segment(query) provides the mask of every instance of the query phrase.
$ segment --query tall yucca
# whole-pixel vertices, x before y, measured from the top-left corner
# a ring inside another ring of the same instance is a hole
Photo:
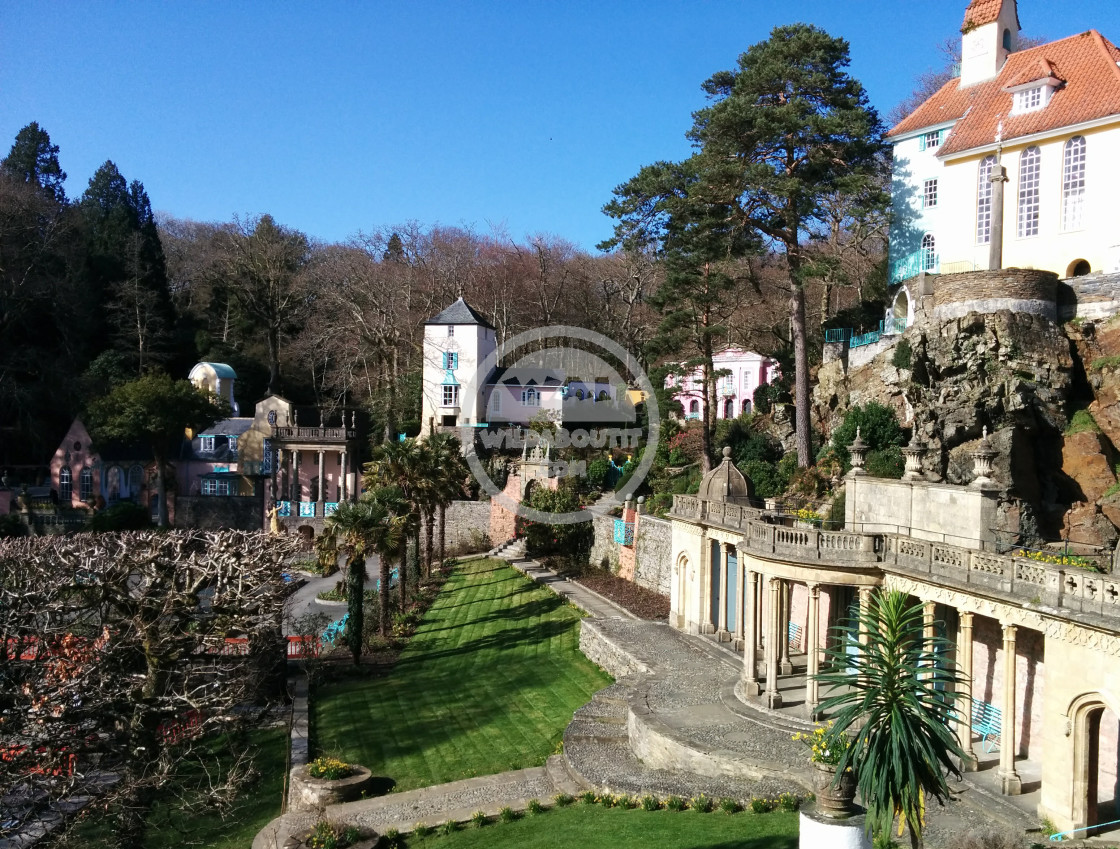
[[[942,636],[925,636],[922,606],[899,591],[873,594],[868,607],[840,628],[841,648],[828,651],[829,670],[816,677],[831,692],[840,691],[823,701],[820,708],[834,719],[836,729],[854,731],[854,742],[836,767],[839,773],[850,767],[855,774],[861,796],[868,811],[868,827],[877,833],[888,832],[897,816],[908,829],[912,848],[921,847],[925,800],[930,795],[942,803],[951,796],[948,775],[960,778],[959,759],[965,756],[950,725],[957,715],[961,676],[949,660],[952,643]],[[866,644],[852,657],[843,648],[858,641],[860,632],[866,633]],[[968,717],[968,706],[962,706],[963,716]]]

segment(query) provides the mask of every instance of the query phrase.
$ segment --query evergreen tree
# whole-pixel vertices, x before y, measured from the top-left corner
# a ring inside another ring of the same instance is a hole
[[[66,198],[63,185],[67,175],[62,170],[58,159],[59,147],[51,143],[50,135],[35,122],[32,122],[20,130],[7,157],[0,162],[0,169],[21,181],[39,186],[60,204],[65,204]]]

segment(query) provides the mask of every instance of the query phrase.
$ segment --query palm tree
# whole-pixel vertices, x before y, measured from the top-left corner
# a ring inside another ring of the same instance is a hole
[[[435,492],[435,502],[439,511],[440,527],[439,554],[438,562],[442,565],[445,561],[446,553],[446,510],[452,501],[463,496],[469,470],[462,456],[460,440],[450,434],[434,434],[427,440],[432,458],[432,466],[437,472]],[[430,557],[431,549],[431,540],[429,537],[428,545]]]
[[[912,848],[921,847],[925,797],[934,796],[940,804],[951,795],[946,775],[962,776],[955,760],[966,756],[951,727],[958,716],[956,705],[962,679],[955,667],[945,662],[952,643],[925,630],[922,607],[900,591],[874,593],[868,606],[842,628],[841,646],[862,638],[866,641],[855,658],[849,657],[842,648],[828,651],[831,670],[816,676],[830,691],[842,691],[822,702],[821,709],[833,717],[835,730],[857,729],[853,743],[837,765],[837,777],[851,767],[868,813],[868,827],[878,833],[888,833],[897,815],[908,828]]]
[[[400,581],[402,609],[408,594],[406,551],[408,539],[414,538],[419,548],[420,518],[428,476],[422,445],[413,437],[402,441],[384,443],[375,450],[373,461],[367,464],[363,481],[367,489],[389,486],[398,487],[412,515],[409,524],[409,533],[402,537],[400,544]]]
[[[408,504],[397,486],[383,486],[363,493],[362,500],[376,505],[391,517],[396,526],[396,534],[379,540],[375,550],[379,558],[379,622],[378,627],[381,637],[388,637],[390,632],[390,601],[391,563],[399,557],[398,574],[402,580],[405,573],[404,544],[411,532],[412,515]],[[401,606],[403,611],[403,589]]]
[[[360,663],[364,622],[364,590],[367,552],[372,550],[379,554],[385,551],[391,551],[398,546],[403,524],[400,518],[392,515],[385,504],[372,499],[363,499],[356,503],[346,502],[339,505],[335,513],[327,518],[325,524],[328,529],[327,538],[341,544],[347,559],[347,592],[348,612],[346,638],[356,666]],[[381,557],[383,596],[388,583],[386,559]],[[385,603],[380,618],[385,619]]]

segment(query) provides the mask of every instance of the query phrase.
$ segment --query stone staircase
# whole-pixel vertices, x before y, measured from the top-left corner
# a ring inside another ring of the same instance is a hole
[[[526,544],[524,538],[512,539],[500,544],[488,552],[488,556],[500,558],[509,561],[513,561],[525,559],[526,555]]]

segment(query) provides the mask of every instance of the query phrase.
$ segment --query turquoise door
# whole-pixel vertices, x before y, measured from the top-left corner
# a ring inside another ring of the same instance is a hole
[[[720,590],[722,583],[722,568],[719,542],[712,541],[710,551],[710,564],[711,586],[709,612],[710,616],[710,621],[713,625],[718,627],[719,621],[719,610]]]
[[[731,634],[737,630],[737,623],[738,611],[736,601],[738,576],[737,555],[733,552],[729,554],[726,580],[727,582],[726,605],[727,629]]]

